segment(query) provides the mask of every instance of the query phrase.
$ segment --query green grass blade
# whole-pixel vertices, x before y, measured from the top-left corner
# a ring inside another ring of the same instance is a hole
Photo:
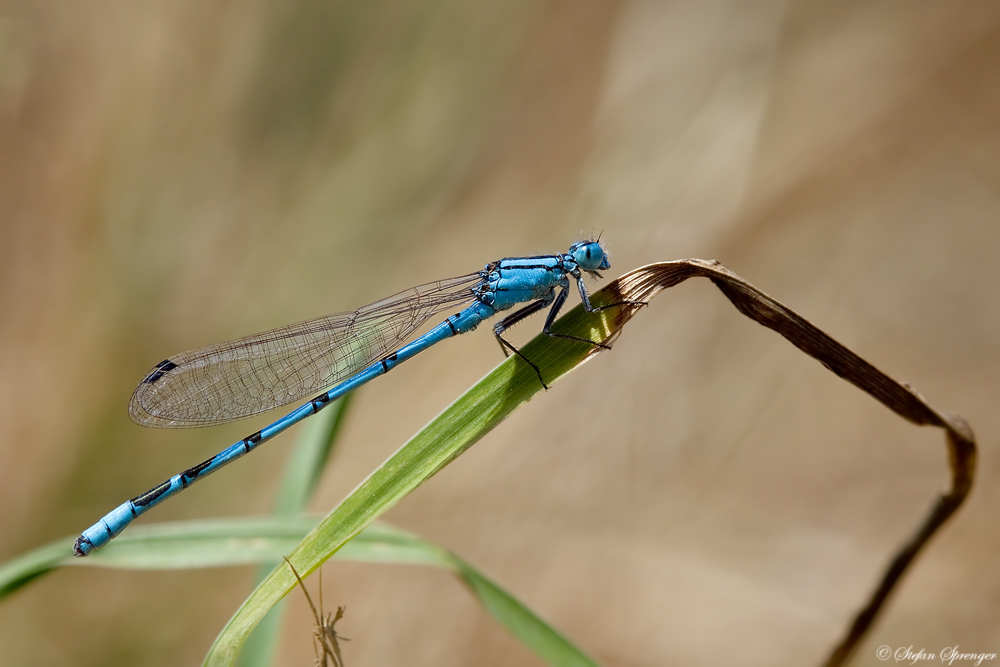
[[[72,549],[76,536],[56,541],[43,546],[10,560],[0,565],[0,600],[39,577],[58,567],[65,562],[72,558]]]
[[[334,558],[373,562],[408,563],[435,566],[450,570],[465,583],[470,592],[491,615],[515,637],[551,665],[589,667],[597,667],[597,663],[568,639],[532,612],[529,608],[473,567],[453,554],[415,535],[383,523],[375,523],[368,527],[336,553]]]
[[[124,569],[173,569],[241,565],[254,562],[271,562],[292,550],[321,520],[317,516],[283,517],[257,517],[191,521],[136,526],[84,560],[69,555],[75,537],[66,538],[42,547],[0,566],[0,598],[47,572],[60,566],[105,567]],[[339,560],[438,567],[453,572],[491,615],[521,641],[551,664],[593,667],[597,664],[557,630],[540,618],[513,596],[476,569],[450,552],[415,535],[382,523],[373,523],[345,545],[334,557]]]
[[[334,509],[291,555],[290,560],[302,576],[306,576],[394,504],[461,454],[542,389],[534,370],[520,357],[513,356],[500,365],[450,406],[392,456]],[[206,657],[205,664],[213,666],[232,665],[250,633],[266,612],[297,584],[289,568],[277,568],[259,586],[222,631]],[[540,335],[522,348],[522,353],[536,363],[548,385],[585,361],[599,349],[588,343]],[[557,322],[554,331],[605,343],[610,342],[618,333],[622,324],[638,306],[626,306],[589,314],[581,307],[575,308]],[[596,305],[617,301],[614,294],[597,293],[593,299]]]
[[[0,600],[35,578],[59,567],[68,566],[146,570],[183,569],[251,564],[280,559],[282,554],[290,552],[317,523],[317,518],[308,516],[290,517],[267,516],[166,523],[134,526],[100,550],[85,558],[72,557],[72,547],[75,537],[55,541],[0,565]]]
[[[456,562],[456,574],[463,579],[472,593],[493,617],[521,642],[549,664],[561,667],[595,667],[599,664],[554,628],[540,619],[527,607],[494,583],[463,562]]]

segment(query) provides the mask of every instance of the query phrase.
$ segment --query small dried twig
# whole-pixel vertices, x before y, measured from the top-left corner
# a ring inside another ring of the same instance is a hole
[[[314,604],[310,595],[298,573],[287,557],[285,559],[301,588],[313,613],[315,625],[313,641],[316,667],[328,667],[331,659],[334,667],[345,667],[339,646],[339,641],[349,641],[348,638],[340,636],[335,629],[335,625],[344,615],[346,607],[338,607],[335,614],[324,613],[322,597],[322,570],[319,576],[320,598],[319,611]]]
[[[708,277],[742,314],[779,333],[797,347],[836,374],[872,396],[902,417],[915,424],[934,426],[945,430],[952,484],[938,498],[923,523],[898,550],[866,604],[860,609],[847,633],[827,658],[826,667],[837,667],[843,665],[871,627],[892,591],[915,558],[938,529],[956,512],[970,492],[975,473],[976,447],[972,429],[960,415],[935,411],[913,388],[889,377],[790,309],[753,286],[717,261],[689,259],[648,265],[624,275],[594,295],[599,303],[645,302],[661,291],[692,277]],[[608,340],[613,340],[626,322],[640,309],[640,305],[626,304],[617,309]]]

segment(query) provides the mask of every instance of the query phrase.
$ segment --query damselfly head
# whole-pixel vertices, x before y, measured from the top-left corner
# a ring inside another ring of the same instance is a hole
[[[598,241],[582,241],[571,246],[569,250],[570,255],[581,269],[585,271],[591,272],[608,269],[610,268],[610,262],[606,252]]]

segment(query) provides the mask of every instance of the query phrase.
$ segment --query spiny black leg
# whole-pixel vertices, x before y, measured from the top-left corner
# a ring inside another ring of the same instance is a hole
[[[597,307],[593,307],[590,302],[589,297],[582,275],[577,278],[577,283],[582,302],[586,311],[589,313],[600,312],[609,309],[625,305],[648,306],[648,302],[627,300],[601,306]]]
[[[549,387],[545,382],[542,376],[540,369],[530,360],[514,346],[503,338],[500,334],[494,334],[502,347],[509,349],[532,367],[538,377],[540,382],[545,390],[547,391]]]
[[[519,351],[516,347],[502,337],[503,332],[515,324],[538,311],[546,307],[553,302],[551,298],[536,301],[510,315],[502,320],[494,326],[494,334],[504,353],[508,357],[508,349],[520,357],[534,369],[543,387],[547,390],[548,387],[543,378],[539,368]]]
[[[557,295],[549,312],[542,330],[547,336],[574,340],[587,343],[605,349],[610,349],[610,347],[601,343],[585,338],[570,335],[551,332],[550,328],[554,322],[562,306],[565,302],[568,296],[568,290],[564,287]],[[581,296],[585,298],[583,302],[586,308],[590,303],[586,298],[585,288],[582,288]],[[592,312],[589,308],[587,312]]]
[[[496,338],[506,359],[509,356],[508,349],[500,337],[495,335]]]
[[[610,346],[585,338],[564,334],[554,333],[549,330],[554,321],[559,309],[569,293],[564,289],[557,297],[552,309],[547,318],[542,332],[550,336],[562,338],[584,342],[603,349],[611,349]],[[597,307],[591,305],[582,275],[577,277],[577,283],[583,306],[589,314],[624,305],[635,305],[642,306],[649,305],[645,302],[633,301],[624,301]]]
[[[648,302],[626,300],[597,307],[589,307],[589,301],[584,301],[584,306],[588,313],[596,313],[601,311],[627,305],[640,306],[648,306]],[[543,330],[547,335],[585,342],[600,348],[610,350],[610,346],[585,338],[578,337],[565,334],[554,333]]]
[[[602,343],[586,338],[553,332],[543,330],[543,333],[551,337],[555,337],[583,342],[603,349],[610,350],[611,347]]]
[[[587,343],[605,350],[610,350],[612,346],[599,343],[595,340],[592,340],[588,338],[582,338],[579,336],[571,336],[568,334],[555,333],[554,331],[545,331],[543,328],[542,333],[547,336],[551,336],[554,338],[564,338],[568,340],[577,340],[583,343]]]
[[[629,300],[626,300],[592,308],[587,312],[594,313],[610,309],[628,305],[643,307],[649,305],[648,302]]]
[[[540,299],[504,318],[493,327],[496,334],[501,334],[508,329],[517,323],[535,313],[543,309],[554,301],[551,297],[546,299]]]

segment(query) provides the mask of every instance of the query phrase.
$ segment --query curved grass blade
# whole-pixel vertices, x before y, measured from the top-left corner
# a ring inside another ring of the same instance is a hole
[[[907,420],[920,425],[932,425],[946,431],[952,487],[941,494],[922,525],[900,549],[843,640],[830,655],[827,666],[842,665],[871,626],[895,586],[934,533],[958,510],[970,491],[975,472],[976,446],[972,430],[960,416],[938,412],[910,387],[892,379],[791,310],[715,261],[692,259],[646,265],[619,278],[591,297],[593,305],[631,303],[589,314],[578,306],[558,321],[553,330],[609,345],[640,306],[664,289],[696,276],[709,277],[742,314],[777,332],[839,376],[869,394]],[[511,357],[456,401],[380,467],[351,494],[297,547],[290,560],[303,576],[310,573],[382,513],[472,445],[541,389],[533,371],[518,357]],[[251,630],[271,607],[297,583],[287,568],[278,568],[268,576],[223,629],[206,658],[205,665],[231,665]],[[549,385],[602,349],[588,344],[540,335],[522,349],[523,354],[535,362]]]
[[[137,526],[88,559],[73,558],[68,549],[75,537],[60,540],[35,550],[0,567],[0,596],[8,594],[46,572],[61,566],[88,567],[109,567],[123,569],[174,569],[225,566],[272,562],[293,549],[321,520],[314,516],[266,516],[259,517],[165,523]],[[374,523],[359,534],[334,556],[337,560],[439,567],[454,573],[492,616],[522,642],[551,664],[596,667],[597,663],[513,596],[465,561],[444,549],[413,534],[382,523]]]
[[[71,546],[74,540],[67,538],[50,543],[0,565],[0,598],[5,597],[39,576],[59,567],[98,567],[139,570],[185,569],[252,564],[276,560],[294,548],[317,523],[317,518],[308,516],[288,517],[267,516],[263,517],[233,518],[163,523],[137,526],[113,542],[113,547],[95,554],[96,558],[79,559],[72,556]]]
[[[55,541],[14,558],[0,565],[0,600],[8,596],[35,579],[64,564],[69,564],[68,559],[75,538]]]

